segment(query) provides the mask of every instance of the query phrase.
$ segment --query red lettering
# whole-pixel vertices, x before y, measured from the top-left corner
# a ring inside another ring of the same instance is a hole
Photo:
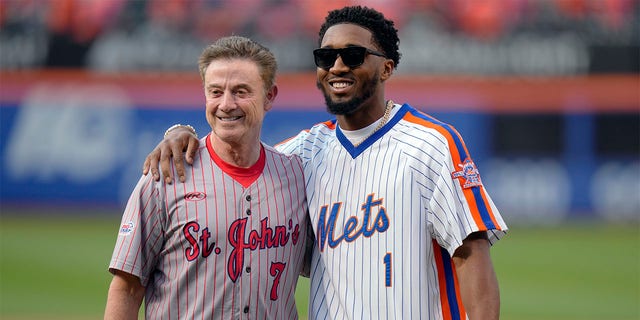
[[[199,239],[200,245],[198,242],[197,237],[200,230],[200,226],[196,221],[191,221],[186,224],[183,228],[183,234],[186,240],[190,245],[190,246],[185,249],[185,256],[188,261],[193,261],[198,258],[201,252],[203,258],[207,257],[212,253],[215,248],[215,242],[209,243],[209,239],[211,238],[211,234],[207,228],[203,229]]]
[[[249,249],[254,250],[259,249],[257,248],[263,249],[265,248],[265,244],[263,239],[259,233],[255,230],[252,230],[251,232],[250,230],[248,244]]]
[[[272,239],[273,235],[273,230],[267,226],[268,220],[268,218],[264,218],[261,222],[262,243],[260,249],[270,248],[274,246],[273,243]]]
[[[270,269],[270,276],[274,276],[274,280],[270,293],[270,300],[274,301],[278,299],[278,296],[277,291],[282,274],[287,264],[278,262],[272,262]]]
[[[200,253],[200,249],[198,245],[198,242],[194,236],[190,232],[191,229],[197,234],[200,228],[200,226],[195,222],[188,222],[183,228],[183,233],[187,241],[192,246],[185,248],[185,256],[188,261],[193,261],[198,257]]]
[[[276,226],[275,229],[275,234],[272,240],[273,246],[273,247],[277,247],[286,245],[288,242],[289,237],[285,226]]]
[[[205,258],[209,256],[212,252],[215,246],[215,242],[210,246],[208,241],[211,236],[211,234],[208,229],[208,227],[204,229],[203,228],[202,234],[200,238],[202,246],[202,257]]]
[[[291,236],[292,244],[295,245],[297,244],[299,237],[300,229],[299,231],[299,226],[300,225],[296,224],[292,233],[291,232]],[[291,225],[291,220],[290,223]]]
[[[247,230],[247,218],[243,218],[235,221],[231,224],[228,234],[228,239],[229,243],[233,248],[229,257],[228,264],[228,274],[232,281],[236,281],[242,272],[244,264],[244,254],[245,250],[252,250],[273,248],[287,245],[289,238],[289,234],[285,226],[276,226],[274,230],[268,226],[268,218],[262,219],[260,223],[260,230]],[[299,225],[295,225],[292,236],[294,245],[296,244],[299,236]],[[289,224],[291,229],[292,222],[290,219]]]
[[[244,241],[245,237],[245,233],[247,218],[242,218],[244,219],[239,219],[233,222],[229,229],[228,240],[230,245],[234,247],[229,257],[228,268],[227,272],[232,281],[235,282],[241,273],[244,262],[244,250],[246,245]]]

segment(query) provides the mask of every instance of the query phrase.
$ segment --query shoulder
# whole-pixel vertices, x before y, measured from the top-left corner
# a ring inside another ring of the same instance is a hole
[[[294,139],[302,137],[305,138],[309,137],[320,136],[330,134],[335,131],[337,124],[337,120],[333,119],[316,124],[310,128],[303,130],[297,135],[290,139]]]
[[[274,146],[271,146],[264,143],[262,143],[265,153],[267,156],[267,158],[275,158],[286,159],[287,161],[291,161],[291,159],[294,159],[298,156],[291,154],[285,153],[281,151]]]
[[[292,153],[284,153],[274,148],[274,147],[263,144],[266,158],[266,164],[268,167],[277,168],[284,170],[284,172],[289,172],[295,175],[302,175],[302,160],[298,154]]]
[[[440,120],[433,116],[422,111],[416,109],[412,107],[407,104],[403,105],[403,109],[406,108],[406,112],[403,114],[402,120],[412,126],[427,129],[434,130],[440,134],[447,137],[453,135],[459,135],[457,131],[454,126],[450,124]]]
[[[202,162],[210,157],[210,154],[208,150],[207,141],[209,135],[207,135],[199,139],[199,145],[194,155],[194,161],[192,167],[198,169],[202,167]],[[175,163],[175,158],[171,155],[169,159],[171,169],[174,177],[178,175],[177,174]],[[161,180],[165,179],[162,175]],[[181,160],[184,161],[184,159]]]
[[[287,139],[275,145],[275,149],[288,153],[292,152],[297,149],[302,148],[306,145],[315,143],[319,139],[323,140],[323,138],[330,136],[335,135],[336,123],[337,123],[335,119],[322,122],[317,124],[308,129],[300,131],[297,135]]]
[[[450,124],[440,120],[433,116],[405,104],[403,106],[406,110],[402,117],[402,124],[408,128],[405,129],[420,131],[427,133],[427,136],[431,136],[432,138],[440,141],[450,149],[466,149],[462,137],[456,128]],[[424,138],[426,135],[420,135]]]
[[[286,163],[300,163],[300,158],[297,154],[285,153],[279,150],[272,146],[267,145],[263,143],[263,145],[267,159],[267,161],[276,161]]]

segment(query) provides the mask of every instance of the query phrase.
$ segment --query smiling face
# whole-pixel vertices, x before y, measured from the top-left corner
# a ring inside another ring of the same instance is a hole
[[[381,81],[380,75],[385,67],[385,62],[390,60],[371,54],[367,54],[362,65],[351,69],[343,63],[341,56],[337,58],[333,66],[329,69],[317,68],[317,85],[324,95],[328,111],[333,114],[340,115],[350,115],[359,110],[363,105],[367,104],[372,97],[380,93]],[[367,29],[354,24],[344,23],[331,26],[326,32],[322,40],[321,47],[337,49],[352,46],[361,46],[376,51],[381,51],[374,45],[371,32]]]
[[[212,129],[214,142],[218,140],[233,146],[245,146],[259,143],[261,128],[265,113],[270,109],[278,89],[274,86],[265,92],[264,84],[257,64],[251,60],[239,58],[216,59],[209,64],[204,73],[204,83],[206,103],[206,118]]]

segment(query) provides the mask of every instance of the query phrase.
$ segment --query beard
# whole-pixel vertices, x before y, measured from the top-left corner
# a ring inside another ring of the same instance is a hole
[[[335,115],[349,115],[353,113],[367,100],[373,95],[374,91],[377,86],[379,82],[379,77],[375,76],[364,84],[361,94],[354,97],[347,101],[341,102],[337,102],[333,101],[331,97],[318,80],[317,85],[318,89],[320,89],[324,96],[327,109],[328,112]]]

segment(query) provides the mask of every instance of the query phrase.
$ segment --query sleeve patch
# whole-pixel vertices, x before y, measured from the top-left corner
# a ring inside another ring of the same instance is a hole
[[[465,189],[477,186],[481,186],[482,184],[479,172],[475,164],[471,159],[467,158],[464,162],[458,165],[461,169],[460,171],[456,171],[452,173],[452,178],[456,179],[460,179],[463,188]]]
[[[119,234],[124,236],[128,235],[134,231],[135,227],[135,225],[133,221],[129,221],[129,222],[122,224],[122,225],[119,231]]]

